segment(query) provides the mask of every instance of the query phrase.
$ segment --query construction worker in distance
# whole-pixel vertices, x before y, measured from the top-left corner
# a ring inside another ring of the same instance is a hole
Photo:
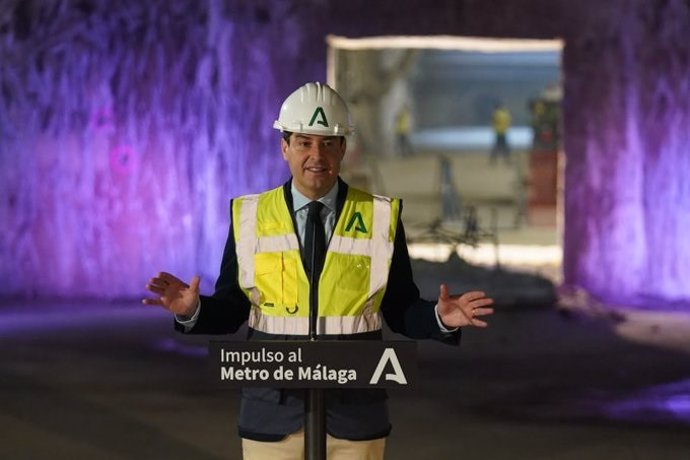
[[[493,165],[499,157],[503,158],[506,164],[510,164],[510,155],[511,153],[507,137],[507,134],[511,124],[511,115],[507,108],[502,103],[498,103],[492,115],[492,126],[494,133],[494,144],[490,153],[490,161]]]
[[[346,147],[346,136],[352,132],[348,108],[339,94],[325,84],[307,83],[287,97],[273,126],[281,132],[280,150],[293,176],[285,184],[262,193],[237,197],[231,201],[231,223],[214,294],[200,295],[198,275],[188,284],[168,273],[159,273],[146,284],[155,297],[144,299],[144,304],[159,305],[175,315],[177,331],[194,334],[230,334],[248,321],[248,340],[307,339],[310,308],[318,308],[318,339],[381,340],[384,319],[391,330],[414,339],[432,339],[458,345],[462,327],[487,327],[483,317],[492,313],[493,300],[477,290],[460,295],[450,295],[446,284],[441,284],[437,300],[423,300],[414,281],[401,218],[401,200],[375,195],[348,186],[338,175]],[[242,390],[239,423],[244,459],[304,459],[304,390],[249,388]],[[327,455],[329,459],[383,459],[385,442],[390,430],[385,390],[379,389],[326,390],[327,430]],[[319,209],[327,246],[321,272],[313,286],[309,283],[305,221],[309,209]]]
[[[411,121],[410,111],[408,105],[404,104],[399,110],[396,115],[395,124],[395,132],[398,152],[400,156],[411,156],[413,152],[412,146],[410,141]]]

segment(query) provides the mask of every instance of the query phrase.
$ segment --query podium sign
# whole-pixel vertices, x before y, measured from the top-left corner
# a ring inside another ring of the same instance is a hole
[[[387,388],[410,387],[416,382],[417,342],[409,341],[339,341],[245,341],[241,342],[211,341],[209,345],[209,365],[212,378],[217,384],[227,387],[333,388]]]

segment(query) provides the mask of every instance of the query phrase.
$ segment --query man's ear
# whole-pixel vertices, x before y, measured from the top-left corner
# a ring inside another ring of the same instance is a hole
[[[343,135],[341,142],[341,158],[344,157],[345,154],[347,149],[347,144],[346,139]]]
[[[281,152],[284,159],[285,160],[287,161],[288,157],[287,156],[287,150],[289,147],[289,145],[287,141],[283,138],[281,138]]]

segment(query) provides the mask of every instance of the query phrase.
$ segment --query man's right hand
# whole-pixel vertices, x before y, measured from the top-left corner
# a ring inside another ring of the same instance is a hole
[[[142,302],[147,305],[159,305],[178,316],[186,317],[190,317],[195,313],[199,300],[199,290],[200,278],[197,274],[193,277],[190,285],[188,285],[176,277],[166,272],[161,272],[155,277],[151,278],[145,288],[155,294],[156,298],[145,298]]]

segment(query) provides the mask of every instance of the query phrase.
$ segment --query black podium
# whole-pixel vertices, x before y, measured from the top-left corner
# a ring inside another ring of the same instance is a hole
[[[209,345],[209,366],[213,381],[220,386],[231,388],[252,387],[301,388],[306,390],[305,407],[305,460],[326,460],[326,426],[324,390],[338,388],[389,388],[412,387],[416,382],[417,345],[412,341],[320,341],[245,341],[241,342],[211,341]]]

